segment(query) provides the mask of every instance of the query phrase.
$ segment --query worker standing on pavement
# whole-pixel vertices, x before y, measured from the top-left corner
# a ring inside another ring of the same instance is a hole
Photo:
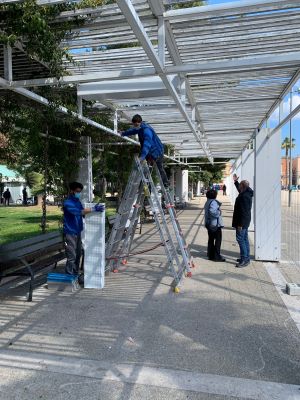
[[[96,205],[91,208],[84,208],[80,200],[81,193],[83,189],[83,185],[79,182],[72,182],[69,186],[70,192],[69,196],[64,202],[63,206],[64,218],[63,228],[66,251],[67,262],[66,263],[65,270],[66,274],[74,275],[78,275],[81,256],[82,252],[81,233],[83,229],[83,217],[87,214],[93,212],[103,212],[105,208],[104,205]]]

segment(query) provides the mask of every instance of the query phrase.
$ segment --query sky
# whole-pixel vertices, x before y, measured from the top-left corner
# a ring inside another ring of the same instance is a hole
[[[227,0],[208,0],[207,2],[206,0],[207,5],[218,4],[222,3],[235,2],[240,0],[229,0],[231,1]]]
[[[300,113],[298,113],[291,121],[284,125],[281,131],[281,137],[283,142],[285,137],[290,137],[290,128],[291,130],[292,136],[295,140],[295,147],[292,151],[292,156],[294,157],[300,155]],[[300,78],[292,89],[292,106],[292,110],[296,108],[296,107],[300,105]],[[281,120],[289,114],[291,106],[290,99],[291,99],[291,95],[289,94],[285,96],[282,108],[282,116]],[[271,129],[278,125],[279,119],[279,109],[277,108],[271,116],[268,125]],[[284,149],[281,153],[285,154]]]

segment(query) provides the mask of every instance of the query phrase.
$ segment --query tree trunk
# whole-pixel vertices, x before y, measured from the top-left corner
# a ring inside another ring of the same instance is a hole
[[[42,213],[41,224],[42,234],[46,233],[47,212],[46,202],[47,196],[47,191],[48,171],[48,148],[49,144],[48,135],[48,128],[47,131],[47,137],[45,138],[44,155],[43,153],[44,159],[44,184],[42,202]]]

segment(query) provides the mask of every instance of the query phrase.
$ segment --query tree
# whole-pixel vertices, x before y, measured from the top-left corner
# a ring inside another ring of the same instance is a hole
[[[172,4],[172,0],[171,0],[170,4],[165,6],[168,9],[180,9],[192,7],[200,6],[204,4],[204,1],[198,0],[183,0],[175,3],[174,1]]]
[[[296,139],[292,138],[291,142],[289,137],[286,137],[283,141],[281,145],[281,148],[285,151],[286,165],[286,186],[288,186],[288,178],[289,174],[288,169],[288,155],[290,150],[294,148],[295,148],[295,140]]]

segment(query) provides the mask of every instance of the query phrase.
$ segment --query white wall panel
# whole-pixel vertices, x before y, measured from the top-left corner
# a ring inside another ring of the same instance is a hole
[[[85,218],[84,241],[84,249],[85,253],[84,262],[84,288],[91,288],[100,289],[104,287],[105,267],[105,212],[92,212],[94,213],[87,214]],[[85,203],[84,207],[92,207],[94,203]]]
[[[255,155],[255,216],[254,220],[255,226],[255,260],[279,261],[280,257],[281,239],[281,189],[280,174],[281,152],[281,133],[279,132],[267,138],[271,129],[261,129],[256,138]]]

